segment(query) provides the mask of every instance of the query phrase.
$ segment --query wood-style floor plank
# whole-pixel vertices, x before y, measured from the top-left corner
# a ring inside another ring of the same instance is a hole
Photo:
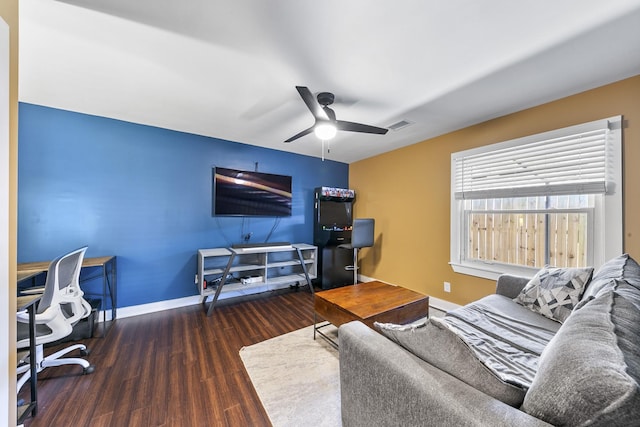
[[[64,366],[45,369],[38,377],[39,415],[25,419],[25,427],[64,426],[230,426],[269,426],[269,421],[239,357],[240,348],[310,325],[313,321],[313,299],[306,287],[297,291],[272,293],[241,302],[221,301],[209,318],[201,305],[187,307],[117,320],[105,337],[82,340],[92,350],[87,359],[97,367],[93,374],[82,375],[80,366]],[[19,397],[29,400],[29,384],[23,387]],[[47,355],[69,343],[44,350]]]

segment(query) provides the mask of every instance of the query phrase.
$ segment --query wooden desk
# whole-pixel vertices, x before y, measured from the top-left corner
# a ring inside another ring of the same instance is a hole
[[[35,356],[36,352],[35,338],[35,311],[36,303],[41,299],[41,294],[36,295],[22,296],[17,297],[17,312],[27,310],[29,317],[29,347],[30,369],[30,375],[31,401],[24,405],[19,406],[17,414],[18,418],[17,421],[19,425],[30,413],[34,417],[37,413],[37,361]]]
[[[314,302],[314,340],[317,332],[332,343],[337,344],[319,330],[326,324],[317,325],[317,319],[318,315],[337,327],[344,323],[357,320],[361,321],[373,329],[373,322],[408,323],[428,315],[429,297],[402,287],[390,285],[376,281],[351,285],[315,293]]]
[[[43,270],[19,271],[18,270],[17,277],[17,282],[19,283],[26,280],[32,279],[46,272],[46,268]]]
[[[102,256],[102,257],[83,258],[82,269],[101,268],[102,285],[101,306],[103,316],[102,327],[102,336],[106,336],[106,315],[109,308],[111,312],[111,320],[115,321],[117,314],[117,285],[116,256]],[[50,261],[43,261],[39,262],[20,263],[17,267],[18,282],[32,278],[43,272],[48,270]],[[99,276],[92,276],[81,280],[84,281],[91,280]],[[111,302],[108,308],[107,301]]]

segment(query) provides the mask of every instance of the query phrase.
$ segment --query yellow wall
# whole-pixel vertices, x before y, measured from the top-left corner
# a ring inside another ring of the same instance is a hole
[[[16,350],[15,323],[16,285],[17,217],[17,149],[18,117],[18,0],[1,0],[0,5],[0,16],[10,27],[10,86],[9,90],[10,106],[10,142],[9,153],[10,159],[9,182],[10,188],[9,192],[10,198],[8,207],[9,213],[9,279],[8,284],[0,283],[0,298],[5,298],[9,303],[9,313],[0,313],[0,322],[8,322],[10,330],[9,337],[9,343],[0,343],[4,351],[9,351],[9,362],[2,375],[9,379],[8,394],[9,398],[7,402],[0,402],[0,414],[6,414],[0,416],[0,425],[16,425],[16,405],[15,382]],[[7,209],[4,205],[0,209]],[[7,408],[1,408],[6,404]]]
[[[640,93],[640,75],[619,82],[486,122],[387,153],[350,164],[350,187],[357,191],[357,200],[354,206],[355,217],[372,217],[376,219],[376,245],[361,252],[361,271],[363,275],[402,286],[459,304],[465,304],[495,291],[495,282],[470,276],[454,273],[448,264],[450,251],[450,153],[616,115],[624,115],[623,145],[624,167],[624,250],[640,261],[640,166]],[[451,282],[451,294],[443,291],[443,281]]]

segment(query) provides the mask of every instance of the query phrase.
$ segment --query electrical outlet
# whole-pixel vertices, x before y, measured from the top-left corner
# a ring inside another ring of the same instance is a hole
[[[451,284],[448,282],[444,282],[444,291],[447,292],[451,292]]]

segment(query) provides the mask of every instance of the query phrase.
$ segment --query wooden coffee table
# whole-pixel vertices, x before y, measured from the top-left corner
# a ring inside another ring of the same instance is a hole
[[[330,323],[337,327],[351,321],[358,320],[373,328],[373,323],[378,322],[402,324],[411,322],[428,315],[429,297],[408,289],[383,283],[378,281],[373,281],[314,293],[314,340],[318,333],[337,347],[337,343],[320,330]],[[327,321],[318,325],[318,316]]]

